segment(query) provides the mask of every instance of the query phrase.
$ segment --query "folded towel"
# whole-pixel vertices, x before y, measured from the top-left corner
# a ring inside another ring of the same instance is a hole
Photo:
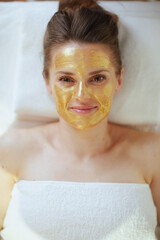
[[[2,237],[6,240],[93,240],[156,240],[154,232],[157,224],[156,212],[156,208],[154,204],[150,188],[148,184],[129,183],[74,182],[56,181],[33,181],[19,180],[14,186],[12,192],[12,196],[4,222],[4,228],[1,232]]]

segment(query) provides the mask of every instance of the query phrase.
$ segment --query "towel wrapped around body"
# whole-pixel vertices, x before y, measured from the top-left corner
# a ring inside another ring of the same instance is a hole
[[[82,182],[48,181],[37,181],[19,180],[14,186],[12,192],[12,196],[4,222],[4,228],[1,232],[1,236],[6,240],[74,240],[129,240],[155,240],[155,230],[157,223],[156,208],[154,204],[149,184],[128,183]]]

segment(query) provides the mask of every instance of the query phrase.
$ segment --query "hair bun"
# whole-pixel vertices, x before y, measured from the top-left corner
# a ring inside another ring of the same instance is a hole
[[[97,0],[60,0],[59,3],[59,7],[58,11],[63,11],[67,9],[73,9],[82,7],[86,7],[90,8],[97,7]]]
[[[73,10],[77,8],[85,7],[89,8],[93,8],[101,11],[104,12],[109,15],[112,16],[112,17],[117,24],[119,20],[119,17],[115,14],[109,11],[105,10],[98,4],[98,0],[59,0],[59,5],[58,12],[63,11],[67,11],[68,9],[71,10],[71,9]]]

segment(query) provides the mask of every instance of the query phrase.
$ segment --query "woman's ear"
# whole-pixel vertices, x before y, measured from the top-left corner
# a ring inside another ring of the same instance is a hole
[[[115,93],[118,93],[122,85],[124,73],[124,67],[121,68],[121,73],[119,77],[118,75],[117,84],[117,85],[115,89]]]
[[[52,89],[51,89],[49,80],[46,75],[44,71],[43,72],[42,74],[45,81],[46,86],[49,93],[50,94],[52,94]]]

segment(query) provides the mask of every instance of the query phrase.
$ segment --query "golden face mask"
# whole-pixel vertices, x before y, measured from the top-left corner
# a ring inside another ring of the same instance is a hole
[[[97,49],[77,48],[66,47],[56,54],[54,61],[54,80],[51,84],[52,91],[54,94],[56,105],[57,110],[60,116],[74,127],[78,129],[86,129],[98,124],[109,114],[112,104],[114,94],[114,90],[115,84],[110,74],[103,73],[95,74],[91,76],[86,75],[90,71],[88,70],[94,71],[104,69],[109,69],[110,63],[109,59],[105,53]],[[84,105],[98,106],[98,108],[91,112],[87,114],[81,114],[71,111],[69,107]],[[59,70],[68,72],[75,71],[75,76],[64,74],[58,78],[55,73]],[[94,80],[98,77],[103,79],[98,82]]]

